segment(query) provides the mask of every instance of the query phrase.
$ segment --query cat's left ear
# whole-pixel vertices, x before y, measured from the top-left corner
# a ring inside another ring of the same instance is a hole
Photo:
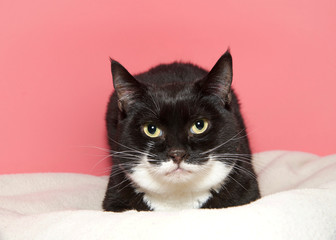
[[[215,95],[219,97],[223,100],[225,104],[230,104],[232,97],[231,90],[232,78],[233,74],[232,67],[232,57],[229,48],[220,58],[213,67],[205,78],[200,82],[202,90],[206,94],[210,94]]]
[[[118,107],[120,111],[127,111],[132,104],[136,101],[137,97],[141,95],[141,92],[142,86],[124,67],[118,62],[112,59],[110,59],[111,63],[111,68],[114,88],[117,94],[118,100]]]

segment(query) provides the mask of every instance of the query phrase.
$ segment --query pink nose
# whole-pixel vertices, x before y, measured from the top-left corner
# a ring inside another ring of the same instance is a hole
[[[182,149],[172,149],[168,152],[168,156],[172,159],[174,163],[179,164],[188,157],[188,155],[186,151]]]

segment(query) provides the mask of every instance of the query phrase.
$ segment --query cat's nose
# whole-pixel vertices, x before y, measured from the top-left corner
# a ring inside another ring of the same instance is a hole
[[[172,149],[168,152],[168,156],[172,159],[174,163],[179,164],[184,160],[186,159],[188,155],[186,151],[182,149]]]

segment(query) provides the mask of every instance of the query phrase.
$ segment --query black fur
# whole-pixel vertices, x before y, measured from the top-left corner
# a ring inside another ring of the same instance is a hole
[[[111,60],[113,80],[116,91],[112,95],[109,102],[106,117],[107,130],[113,165],[105,198],[103,202],[103,207],[106,211],[145,210],[152,210],[143,200],[144,193],[139,190],[136,184],[127,176],[134,171],[133,166],[137,164],[137,160],[117,153],[132,149],[146,151],[148,140],[154,141],[154,146],[151,152],[157,154],[159,159],[167,159],[169,149],[176,148],[183,149],[188,153],[188,157],[184,161],[195,164],[204,164],[208,159],[198,159],[201,153],[217,147],[212,153],[221,154],[225,153],[242,154],[237,156],[245,156],[223,160],[226,164],[235,166],[219,192],[210,189],[212,197],[200,207],[205,208],[221,208],[245,204],[255,200],[260,197],[257,181],[250,161],[251,153],[243,119],[240,112],[237,97],[231,88],[232,74],[232,59],[228,50],[218,61],[210,72],[192,64],[178,63],[157,66],[144,73],[133,76],[116,61]],[[153,122],[165,131],[165,135],[154,140],[147,138],[141,130],[142,126],[149,122]],[[194,120],[205,118],[209,120],[209,127],[207,131],[199,136],[194,136],[187,133]],[[154,164],[161,164],[157,160]],[[226,143],[219,147],[220,143]]]

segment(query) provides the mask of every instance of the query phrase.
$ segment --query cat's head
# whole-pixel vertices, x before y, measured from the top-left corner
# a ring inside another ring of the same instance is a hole
[[[113,80],[118,102],[118,125],[116,141],[117,151],[114,155],[114,164],[118,164],[122,168],[138,187],[148,191],[161,192],[168,192],[171,186],[191,187],[209,189],[223,182],[231,170],[236,160],[236,153],[249,154],[249,149],[243,122],[240,116],[238,102],[231,88],[232,78],[232,57],[228,50],[217,62],[209,72],[190,64],[175,63],[168,65],[161,65],[145,73],[133,76],[121,65],[115,61],[111,60]],[[200,186],[200,181],[205,186]]]

